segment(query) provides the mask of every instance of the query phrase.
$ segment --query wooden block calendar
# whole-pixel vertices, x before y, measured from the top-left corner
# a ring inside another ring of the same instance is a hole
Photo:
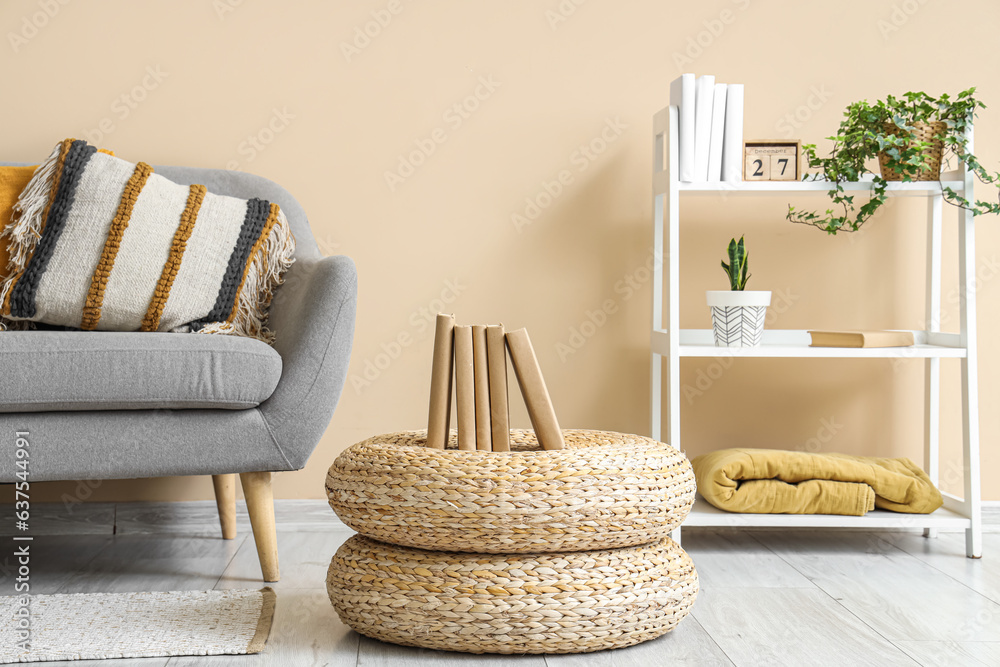
[[[790,181],[799,180],[800,176],[801,141],[761,140],[759,141],[745,141],[744,149],[743,181]]]

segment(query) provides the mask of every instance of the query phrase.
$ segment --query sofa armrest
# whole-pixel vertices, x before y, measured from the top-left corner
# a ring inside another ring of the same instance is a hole
[[[274,349],[282,356],[283,367],[280,380],[272,396],[257,408],[292,469],[303,468],[329,424],[346,379],[354,332],[357,295],[357,276],[354,262],[344,255],[324,258],[304,257],[296,261],[286,275],[284,285],[277,289],[270,309],[269,326],[275,333]]]

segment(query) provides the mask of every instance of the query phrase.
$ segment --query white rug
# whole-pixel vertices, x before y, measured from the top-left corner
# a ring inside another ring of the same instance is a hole
[[[0,597],[0,663],[72,660],[260,653],[270,633],[276,597],[271,587],[259,590],[191,591],[151,593],[44,595],[31,596],[25,609],[25,596]]]

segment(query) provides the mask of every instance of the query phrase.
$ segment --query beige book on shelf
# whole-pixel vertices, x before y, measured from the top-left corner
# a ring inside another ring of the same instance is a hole
[[[456,401],[457,410],[458,446],[459,450],[476,450],[475,374],[474,369],[473,336],[471,326],[456,325],[454,331],[455,349]]]
[[[858,331],[809,330],[812,341],[811,347],[877,348],[882,347],[908,347],[914,344],[913,333],[908,331],[896,331],[882,330]]]
[[[507,369],[507,360],[504,328],[501,324],[488,326],[486,330],[487,353],[489,372],[490,406],[490,413],[492,437],[492,451],[505,452],[510,450]]]
[[[526,329],[521,328],[506,334],[506,339],[516,377],[521,390],[534,431],[542,448],[546,450],[556,450],[564,448],[564,439],[532,345]]]
[[[488,328],[484,325],[472,325],[474,372],[475,399],[476,439],[477,449],[483,451],[492,451],[491,431],[489,371],[488,366],[487,343],[486,332]]]
[[[452,392],[453,362],[453,335],[455,320],[454,315],[438,313],[436,323],[432,365],[427,436],[426,446],[441,449],[445,449],[449,435]]]

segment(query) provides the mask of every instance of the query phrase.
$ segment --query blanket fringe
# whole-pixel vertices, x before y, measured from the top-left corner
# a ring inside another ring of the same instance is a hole
[[[27,331],[36,329],[35,322],[16,320],[10,320],[0,316],[0,332],[11,331]]]
[[[267,327],[268,311],[275,289],[284,282],[283,276],[294,262],[295,240],[284,212],[279,209],[277,219],[264,243],[251,261],[242,287],[237,297],[237,309],[232,322],[213,322],[198,330],[197,333],[238,335],[256,338],[272,345],[276,336]]]
[[[37,168],[28,184],[22,192],[13,208],[12,221],[0,234],[0,240],[9,239],[8,246],[10,257],[8,268],[18,272],[24,270],[40,238],[44,223],[43,216],[47,206],[56,169],[63,146],[61,141],[46,160]]]
[[[2,312],[3,304],[6,303],[8,294],[12,289],[15,283],[15,276],[20,274],[11,274],[0,283],[0,312]],[[12,322],[9,320],[5,320],[0,316],[0,325],[4,322]],[[10,326],[0,329],[1,330],[6,330]],[[3,242],[1,238],[0,242]]]
[[[8,248],[9,256],[7,277],[0,283],[0,304],[6,303],[7,298],[14,285],[26,268],[29,261],[40,238],[44,223],[43,219],[63,145],[60,141],[45,161],[37,168],[28,184],[21,193],[12,211],[11,222],[0,231],[0,243],[5,243]],[[0,322],[0,331],[9,330],[22,330],[26,327],[17,326],[11,319],[5,319]]]

